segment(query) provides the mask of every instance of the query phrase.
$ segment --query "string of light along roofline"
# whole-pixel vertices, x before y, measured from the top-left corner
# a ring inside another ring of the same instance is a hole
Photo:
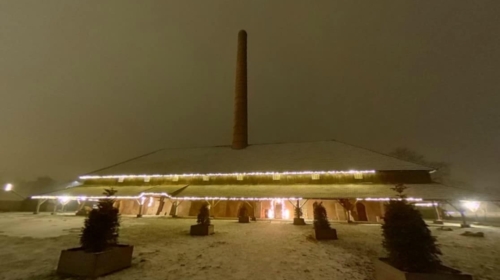
[[[165,193],[142,193],[137,196],[112,196],[108,197],[104,196],[48,196],[33,196],[32,199],[48,199],[71,200],[77,200],[84,201],[89,200],[110,198],[113,199],[145,199],[146,196],[165,196],[171,199],[176,200],[224,200],[235,201],[242,200],[257,201],[280,200],[300,200],[304,199],[299,197],[279,198],[277,197],[273,198],[269,197],[265,198],[239,197],[173,197]]]
[[[103,196],[61,196],[33,196],[32,199],[48,199],[79,200],[83,201],[93,199],[101,199],[105,198],[120,199],[141,199],[147,196],[164,196],[174,200],[221,200],[236,201],[241,200],[258,201],[281,200],[302,200],[305,198],[299,197],[256,197],[196,197],[192,196],[188,197],[173,197],[164,192],[162,193],[142,193],[136,196],[113,196],[109,197]],[[357,201],[380,201],[401,200],[401,198],[356,198]],[[424,200],[421,198],[416,198],[410,197],[405,199],[408,201],[415,202],[420,202]]]
[[[309,175],[316,174],[320,175],[343,174],[373,174],[377,172],[374,170],[350,170],[346,171],[296,171],[274,172],[251,172],[229,173],[195,173],[173,174],[156,174],[124,175],[85,175],[78,177],[83,180],[92,179],[109,179],[132,178],[158,178],[181,177],[201,177],[205,176],[216,177],[239,176],[261,176],[284,175]]]

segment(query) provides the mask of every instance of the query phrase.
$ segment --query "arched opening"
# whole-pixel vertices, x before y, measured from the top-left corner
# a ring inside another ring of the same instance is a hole
[[[363,203],[359,202],[356,204],[356,208],[358,216],[358,221],[368,221],[367,215],[366,213],[366,209]]]
[[[274,210],[274,218],[277,219],[283,219],[282,210],[283,210],[283,206],[281,201],[275,201]]]

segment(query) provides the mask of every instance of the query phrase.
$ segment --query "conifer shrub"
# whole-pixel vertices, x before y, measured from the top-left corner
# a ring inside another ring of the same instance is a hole
[[[238,211],[238,217],[246,217],[244,218],[248,217],[248,210],[244,205],[240,207]]]
[[[197,223],[201,225],[210,225],[210,219],[209,215],[210,213],[208,204],[203,204],[205,205],[202,205],[199,211],[199,213],[197,217]]]
[[[87,252],[101,252],[112,246],[116,245],[118,241],[120,221],[119,210],[113,206],[115,201],[109,197],[116,195],[116,190],[112,189],[105,189],[104,194],[107,198],[100,199],[96,209],[92,209],[85,220],[80,239],[81,248]]]
[[[421,273],[434,272],[441,266],[441,262],[438,256],[441,252],[436,243],[436,238],[432,236],[430,231],[422,218],[421,213],[411,204],[406,200],[403,194],[406,187],[402,185],[398,185],[392,189],[398,192],[398,200],[392,200],[385,206],[386,210],[384,219],[385,223],[382,225],[383,235],[383,246],[386,250],[388,254],[388,262],[393,266],[403,271]]]
[[[325,207],[320,203],[315,202],[313,205],[314,211],[314,228],[319,230],[320,229],[331,229],[330,224],[328,221],[327,217],[327,213]]]
[[[294,207],[294,212],[295,218],[301,218],[303,214],[302,209],[299,207]]]

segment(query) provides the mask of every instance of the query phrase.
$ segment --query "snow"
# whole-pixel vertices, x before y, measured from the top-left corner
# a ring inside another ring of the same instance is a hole
[[[242,225],[233,220],[214,220],[216,235],[201,237],[191,237],[188,233],[190,225],[194,223],[194,219],[175,219],[163,217],[146,217],[139,219],[132,217],[122,217],[121,242],[135,245],[133,263],[131,268],[103,277],[103,279],[289,279],[345,279],[356,280],[373,279],[373,260],[383,255],[380,225],[367,224],[351,225],[334,223],[340,240],[318,242],[312,239],[312,226],[292,226],[289,221],[261,221]],[[59,256],[60,250],[78,246],[78,235],[83,222],[83,217],[44,214],[36,215],[25,213],[0,213],[0,279],[59,279],[54,272]],[[482,226],[470,229],[460,229],[454,224],[446,224],[453,227],[454,231],[438,231],[436,226],[430,228],[442,246],[444,264],[474,274],[476,280],[489,279],[500,279],[500,272],[494,268],[500,261],[500,228]],[[485,238],[459,236],[465,231],[481,231],[485,233]]]

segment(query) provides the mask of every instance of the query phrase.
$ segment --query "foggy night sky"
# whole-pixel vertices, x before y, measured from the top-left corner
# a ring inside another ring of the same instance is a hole
[[[249,95],[249,143],[312,141],[335,139],[383,152],[389,152],[400,146],[411,148],[433,160],[451,162],[453,177],[469,182],[473,187],[500,189],[500,1],[331,1],[131,1],[44,1],[0,0],[0,178],[29,178],[44,175],[66,179],[160,148],[197,146],[230,145],[231,138],[237,33],[241,28],[248,31]]]

